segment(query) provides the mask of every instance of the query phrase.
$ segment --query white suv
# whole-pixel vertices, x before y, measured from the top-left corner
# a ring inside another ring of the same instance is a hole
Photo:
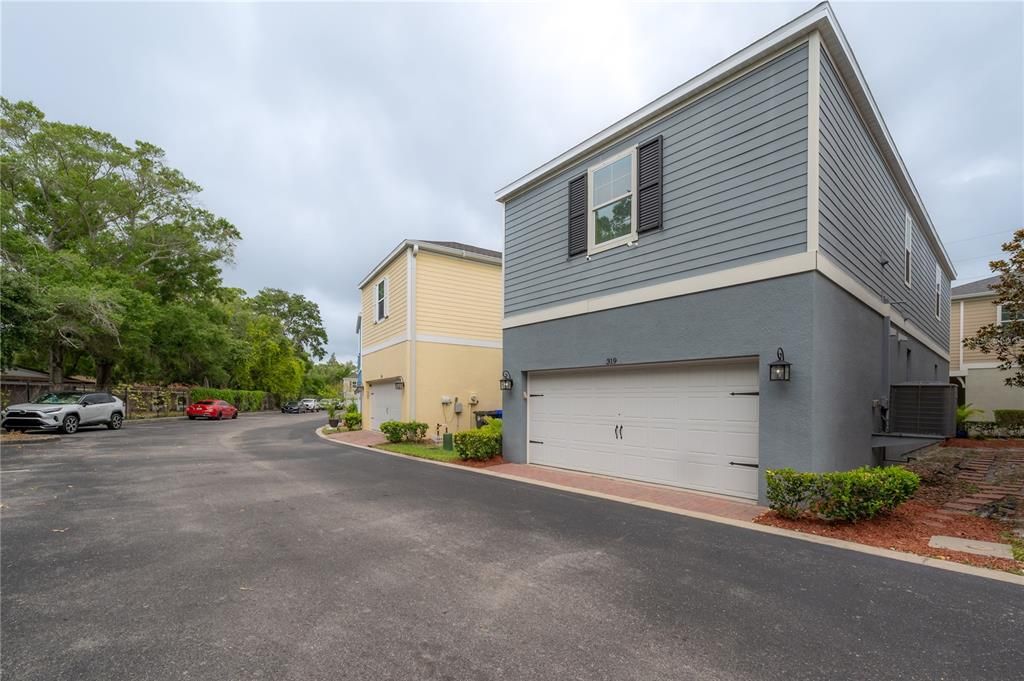
[[[311,412],[317,412],[321,409],[317,400],[313,398],[305,398],[300,401],[299,406],[300,411]]]
[[[109,429],[116,430],[122,428],[125,411],[123,401],[106,393],[89,393],[59,392],[43,394],[30,403],[12,405],[0,413],[0,426],[9,431],[40,430],[57,430],[66,434],[73,434],[82,426],[105,424]]]

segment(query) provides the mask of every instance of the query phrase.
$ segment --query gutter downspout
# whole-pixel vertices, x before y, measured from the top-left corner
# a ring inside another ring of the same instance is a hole
[[[888,432],[888,420],[889,398],[891,379],[891,356],[890,347],[891,321],[891,317],[887,315],[883,317],[882,332],[882,364],[882,372],[881,372],[883,395],[879,401],[882,420],[882,432]]]

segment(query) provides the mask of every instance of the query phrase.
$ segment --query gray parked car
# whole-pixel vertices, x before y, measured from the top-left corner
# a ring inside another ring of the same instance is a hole
[[[115,430],[122,428],[125,410],[122,400],[106,393],[90,393],[58,392],[42,394],[32,402],[12,405],[0,413],[0,426],[9,431],[40,430],[57,430],[66,434],[76,433],[80,426],[105,425],[110,429]]]

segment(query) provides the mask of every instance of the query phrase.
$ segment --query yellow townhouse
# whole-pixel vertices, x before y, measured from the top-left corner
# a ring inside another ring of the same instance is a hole
[[[500,380],[502,361],[502,253],[456,242],[405,240],[386,256],[360,283],[361,313],[358,323],[362,388],[363,428],[376,430],[387,420],[427,422],[431,436],[474,428],[474,412],[501,410]]]
[[[973,420],[990,421],[994,419],[992,411],[996,409],[1024,409],[1024,389],[1005,386],[1006,373],[998,368],[999,363],[993,355],[964,347],[963,340],[976,334],[981,327],[996,323],[1002,324],[1006,321],[1024,319],[1024,310],[1018,310],[994,303],[996,296],[990,287],[1000,280],[997,276],[951,288],[950,361],[950,380],[961,388],[961,402],[971,403],[974,408],[981,409],[983,413],[976,415]]]

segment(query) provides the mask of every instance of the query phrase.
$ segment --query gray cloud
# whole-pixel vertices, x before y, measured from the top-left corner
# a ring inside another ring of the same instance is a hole
[[[302,292],[321,304],[332,347],[342,358],[355,356],[356,282],[404,237],[448,239],[501,248],[501,208],[493,200],[493,191],[748,44],[808,8],[809,4],[642,5],[592,8],[522,5],[256,4],[4,4],[1,89],[7,98],[33,100],[52,118],[76,122],[164,146],[172,163],[204,186],[203,204],[237,224],[245,237],[225,281],[252,292],[267,285]],[[842,4],[835,8],[889,127],[963,279],[980,277],[1012,229],[1023,225],[1022,6],[1018,4]]]

